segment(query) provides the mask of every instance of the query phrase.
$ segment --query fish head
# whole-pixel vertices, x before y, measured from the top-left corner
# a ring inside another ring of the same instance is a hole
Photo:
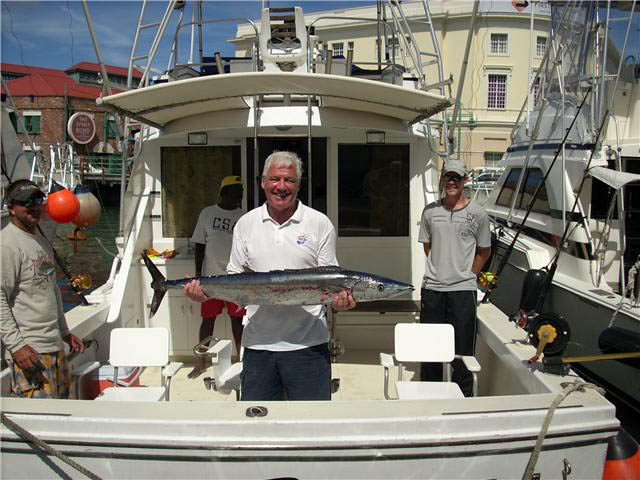
[[[354,298],[357,300],[379,300],[394,297],[414,290],[413,285],[387,278],[375,275],[367,275],[359,280],[353,289]]]

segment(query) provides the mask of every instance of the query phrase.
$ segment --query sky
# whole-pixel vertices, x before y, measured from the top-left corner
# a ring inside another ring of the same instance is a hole
[[[0,0],[1,29],[1,60],[6,63],[60,69],[64,70],[77,63],[84,61],[98,63],[82,4],[79,0],[51,1],[12,1]],[[101,52],[106,64],[127,67],[142,3],[141,1],[118,1],[88,0],[88,8]],[[262,3],[277,7],[296,4],[302,6],[305,13],[376,4],[374,0],[336,1],[274,1],[268,2],[236,0],[221,1],[204,1],[203,6],[203,18],[225,18],[238,17],[256,20],[260,17]],[[236,27],[231,23],[216,23],[205,28],[205,55],[219,51],[224,56],[233,56],[235,47],[226,40],[235,37]],[[144,24],[159,20],[165,11],[167,2],[156,0],[147,2]],[[185,13],[186,22],[191,20],[191,2],[187,2]],[[169,34],[158,52],[168,52]],[[168,53],[158,63],[167,66]],[[188,48],[180,47],[180,52],[188,53]],[[174,26],[166,30],[173,36]],[[174,14],[172,19],[177,22],[178,15]],[[185,31],[184,42],[190,36]]]

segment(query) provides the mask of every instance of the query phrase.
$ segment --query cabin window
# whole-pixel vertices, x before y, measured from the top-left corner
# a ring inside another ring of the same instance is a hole
[[[186,238],[191,237],[201,211],[204,207],[217,203],[220,183],[226,175],[241,175],[241,150],[239,146],[205,146],[201,147],[161,147],[162,221],[163,238]]]
[[[487,105],[489,109],[506,109],[506,97],[507,75],[503,74],[488,74],[488,103]]]
[[[521,170],[518,168],[514,168],[509,171],[507,178],[504,183],[497,199],[496,204],[501,206],[510,207],[512,202],[513,195],[517,185]]]
[[[408,145],[351,145],[343,144],[338,146],[338,235],[342,237],[396,237],[409,235],[409,164],[410,150]]]
[[[344,45],[343,41],[338,43],[333,43],[331,44],[334,58],[336,56],[344,56]]]
[[[537,36],[536,41],[536,56],[539,57],[543,57],[545,53],[547,45],[547,37],[543,36]]]
[[[537,168],[527,169],[525,180],[520,189],[515,207],[517,209],[526,210],[530,204],[537,187],[542,181],[543,175],[541,170]],[[507,207],[511,206],[515,189],[516,189],[521,170],[518,167],[510,170],[507,178],[496,201],[496,204]],[[546,188],[546,185],[543,184],[532,209],[532,212],[549,214],[550,210]]]
[[[491,54],[502,55],[506,55],[508,52],[508,35],[505,33],[492,33],[490,41],[490,50]]]
[[[519,192],[516,208],[524,210],[529,209],[534,194],[539,185],[541,184],[544,176],[541,170],[537,168],[533,168],[531,169],[527,169],[526,178]],[[540,192],[539,192],[531,210],[537,213],[549,214],[550,210],[546,188],[546,184],[542,184]]]

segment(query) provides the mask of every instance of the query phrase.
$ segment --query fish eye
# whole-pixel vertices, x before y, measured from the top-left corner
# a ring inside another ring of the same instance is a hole
[[[383,284],[378,284],[377,289],[379,292],[383,292],[385,289],[385,285]]]

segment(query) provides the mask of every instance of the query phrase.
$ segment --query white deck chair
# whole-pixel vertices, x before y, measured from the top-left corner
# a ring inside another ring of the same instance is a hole
[[[110,350],[109,363],[114,367],[114,387],[106,388],[101,396],[96,400],[123,401],[148,401],[169,400],[171,379],[183,365],[180,361],[169,363],[169,331],[165,328],[117,328],[111,331],[110,342]],[[118,367],[126,367],[134,367],[138,366],[147,367],[161,367],[161,387],[118,387]]]
[[[477,373],[481,368],[474,356],[455,356],[454,327],[449,324],[398,323],[395,327],[395,355],[380,353],[380,360],[384,370],[384,393],[386,399],[392,399],[389,395],[389,371],[394,365],[394,356],[398,363],[398,379],[395,384],[399,399],[427,399],[462,398],[463,394],[458,385],[451,381],[449,364],[456,357],[461,358],[467,368],[473,375],[473,395],[477,396]],[[402,362],[442,362],[445,366],[445,380],[441,382],[403,381],[403,367]]]

